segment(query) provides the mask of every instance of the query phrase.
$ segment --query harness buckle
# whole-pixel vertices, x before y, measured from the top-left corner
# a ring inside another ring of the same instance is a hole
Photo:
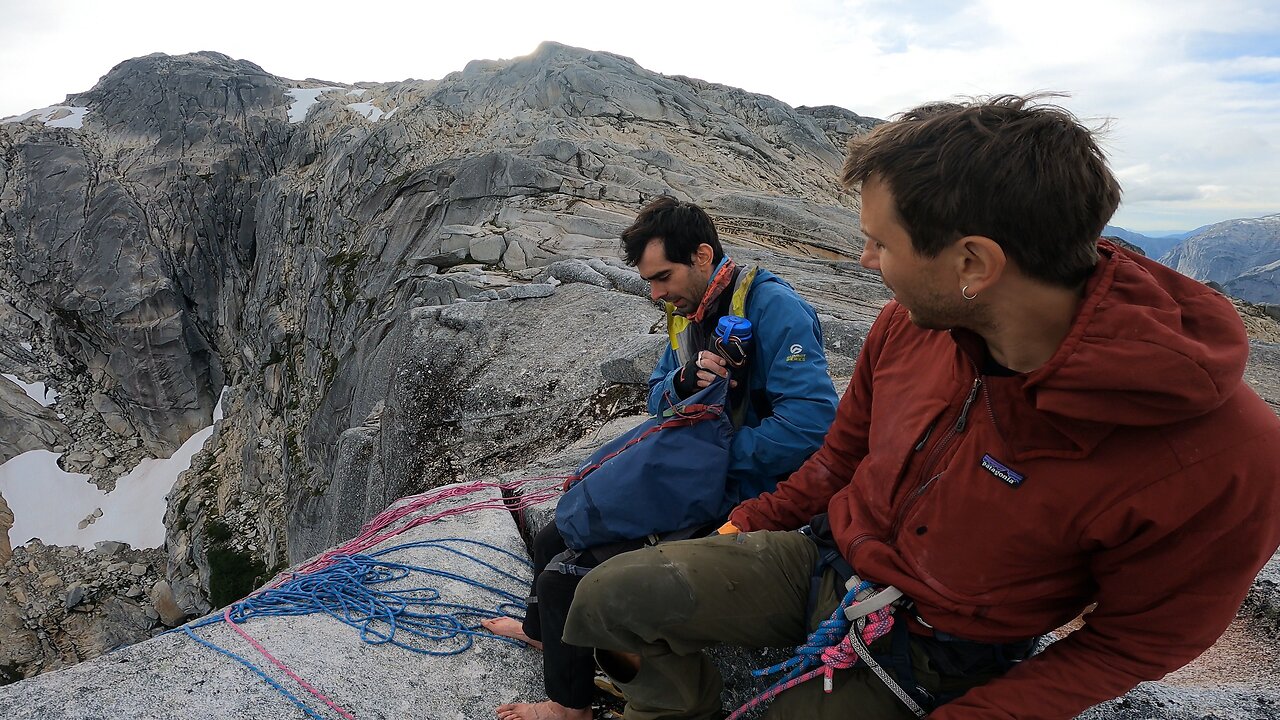
[[[855,598],[855,602],[844,610],[845,617],[851,621],[856,621],[884,608],[900,600],[903,596],[903,592],[894,586],[887,586],[877,591],[870,589],[863,597]],[[846,591],[851,590],[861,582],[861,578],[853,577],[846,584]]]

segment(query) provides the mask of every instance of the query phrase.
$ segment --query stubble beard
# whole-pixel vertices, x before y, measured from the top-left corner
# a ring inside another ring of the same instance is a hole
[[[983,325],[987,315],[985,306],[978,305],[973,302],[943,296],[936,293],[930,293],[927,302],[922,304],[917,308],[908,308],[908,315],[911,322],[922,329],[944,331],[959,328],[975,329]]]

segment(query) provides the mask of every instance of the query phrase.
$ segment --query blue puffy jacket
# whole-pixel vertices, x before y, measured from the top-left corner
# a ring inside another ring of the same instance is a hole
[[[789,284],[765,270],[758,271],[746,300],[746,314],[754,329],[753,348],[749,368],[746,418],[733,440],[728,476],[737,493],[736,502],[770,491],[820,447],[836,412],[837,396],[828,371],[820,324],[813,308],[799,296]],[[678,400],[672,381],[679,368],[675,351],[668,347],[650,378],[649,412],[656,415],[671,406],[664,398]],[[761,420],[750,397],[762,389],[773,413]]]

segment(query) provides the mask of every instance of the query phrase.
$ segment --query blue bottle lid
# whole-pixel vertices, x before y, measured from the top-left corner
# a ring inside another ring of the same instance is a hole
[[[728,343],[730,337],[737,338],[740,343],[748,343],[752,338],[753,334],[751,321],[743,317],[732,315],[726,315],[718,321],[715,333],[722,343]]]

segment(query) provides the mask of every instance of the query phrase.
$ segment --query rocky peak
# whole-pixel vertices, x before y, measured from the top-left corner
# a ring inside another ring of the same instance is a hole
[[[68,97],[68,102],[93,108],[85,122],[105,126],[109,132],[158,141],[157,151],[164,152],[172,142],[179,149],[189,146],[193,136],[175,132],[188,124],[207,125],[247,125],[253,117],[260,123],[267,116],[273,115],[281,103],[285,82],[249,61],[234,60],[218,52],[204,51],[175,56],[158,53],[125,61],[117,65],[89,91]]]
[[[1159,261],[1189,276],[1200,280],[1216,282],[1233,295],[1255,303],[1280,303],[1280,285],[1274,282],[1277,278],[1276,262],[1280,260],[1280,213],[1262,217],[1231,220],[1209,226],[1176,246]]]

